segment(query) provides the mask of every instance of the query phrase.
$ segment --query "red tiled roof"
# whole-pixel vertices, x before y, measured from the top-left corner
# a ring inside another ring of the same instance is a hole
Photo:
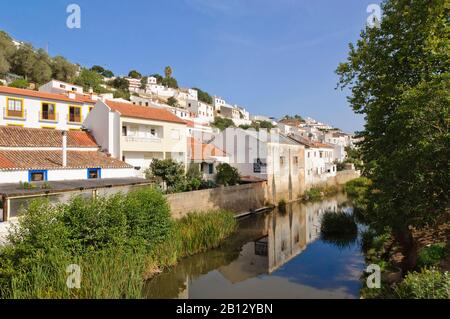
[[[58,130],[19,127],[11,126],[0,126],[0,147],[62,147],[62,131]],[[73,148],[75,147],[80,148],[97,148],[98,146],[94,138],[88,132],[82,131],[67,131],[67,146]]]
[[[75,99],[69,98],[68,94],[60,94],[44,92],[37,91],[26,89],[15,88],[3,86],[0,86],[0,93],[21,96],[33,97],[47,100],[51,100],[62,101],[72,103],[84,103],[93,104],[97,103],[89,97],[91,96],[85,95],[75,94]]]
[[[122,116],[129,117],[145,119],[160,121],[170,122],[182,124],[186,124],[186,122],[182,120],[172,113],[164,109],[157,108],[153,107],[141,106],[125,103],[108,100],[104,103],[113,110],[119,112]]]
[[[289,138],[299,143],[311,148],[326,148],[333,149],[333,147],[331,145],[318,142],[312,141],[308,139],[302,138],[303,137],[289,135]]]
[[[223,157],[226,156],[226,153],[212,144],[206,144],[199,141],[193,138],[189,137],[187,140],[188,147],[190,154],[191,160],[205,160],[213,156],[219,157]]]
[[[25,151],[21,150],[13,151],[0,151],[0,170],[19,170],[42,169],[69,169],[98,168],[131,168],[132,166],[114,158],[110,157],[99,151],[67,151],[67,167],[62,167],[62,151],[47,151],[41,150]]]

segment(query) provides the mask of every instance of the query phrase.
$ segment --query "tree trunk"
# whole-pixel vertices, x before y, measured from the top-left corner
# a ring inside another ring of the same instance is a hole
[[[400,244],[402,251],[403,256],[404,254],[404,259],[402,263],[402,270],[406,272],[407,271],[414,269],[417,263],[417,245],[413,238],[412,231],[407,228],[406,229],[396,230],[395,229],[394,234],[396,241]]]

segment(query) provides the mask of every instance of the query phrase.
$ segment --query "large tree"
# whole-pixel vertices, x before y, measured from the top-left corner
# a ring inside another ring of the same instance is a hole
[[[53,58],[52,64],[52,68],[53,78],[57,80],[68,82],[70,82],[75,77],[78,67],[74,64],[71,63],[61,56],[57,56]]]
[[[379,27],[366,27],[356,45],[351,45],[347,62],[340,64],[336,72],[340,77],[340,86],[350,88],[348,100],[355,112],[365,115],[366,123],[361,135],[364,139],[360,148],[363,161],[370,164],[370,169],[365,172],[373,181],[373,188],[369,197],[370,206],[366,217],[374,227],[390,226],[403,249],[410,267],[414,264],[414,245],[410,227],[420,227],[449,220],[449,167],[448,152],[449,148],[450,54],[449,0],[387,0],[382,4],[384,15]]]

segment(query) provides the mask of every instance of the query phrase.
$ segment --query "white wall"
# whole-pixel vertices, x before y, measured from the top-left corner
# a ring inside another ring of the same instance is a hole
[[[75,100],[74,103],[62,101],[46,100],[39,98],[18,96],[14,95],[7,95],[1,92],[0,97],[0,125],[17,125],[32,128],[52,127],[61,130],[80,129],[83,123],[77,124],[68,123],[69,105],[80,106],[82,107],[82,122],[89,113],[89,109],[91,105],[77,103]],[[7,97],[18,98],[23,99],[24,111],[24,119],[17,119],[5,118],[5,110],[7,107]],[[47,121],[39,119],[42,106],[42,102],[52,103],[56,104],[56,121]]]

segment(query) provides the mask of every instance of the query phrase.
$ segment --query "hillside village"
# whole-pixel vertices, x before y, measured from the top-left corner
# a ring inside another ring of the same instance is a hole
[[[182,164],[186,172],[195,167],[200,171],[202,180],[214,185],[219,165],[227,164],[238,171],[240,184],[266,181],[273,202],[283,199],[292,200],[313,186],[325,184],[342,169],[353,169],[352,164],[346,165],[347,151],[355,146],[355,137],[316,120],[295,115],[278,119],[268,116],[250,113],[245,107],[234,104],[219,96],[212,96],[198,88],[181,88],[173,77],[171,67],[166,67],[163,76],[157,74],[145,76],[134,70],[126,76],[120,77],[99,66],[88,69],[73,65],[62,57],[50,58],[43,50],[36,50],[29,45],[11,39],[3,33],[0,43],[6,62],[0,70],[0,108],[0,192],[2,199],[3,221],[17,216],[22,197],[49,193],[48,189],[63,192],[88,189],[101,193],[108,188],[119,189],[149,183],[148,169],[154,160],[170,160]],[[19,64],[31,56],[38,69],[26,70]],[[23,185],[21,193],[16,190],[18,184]]]

